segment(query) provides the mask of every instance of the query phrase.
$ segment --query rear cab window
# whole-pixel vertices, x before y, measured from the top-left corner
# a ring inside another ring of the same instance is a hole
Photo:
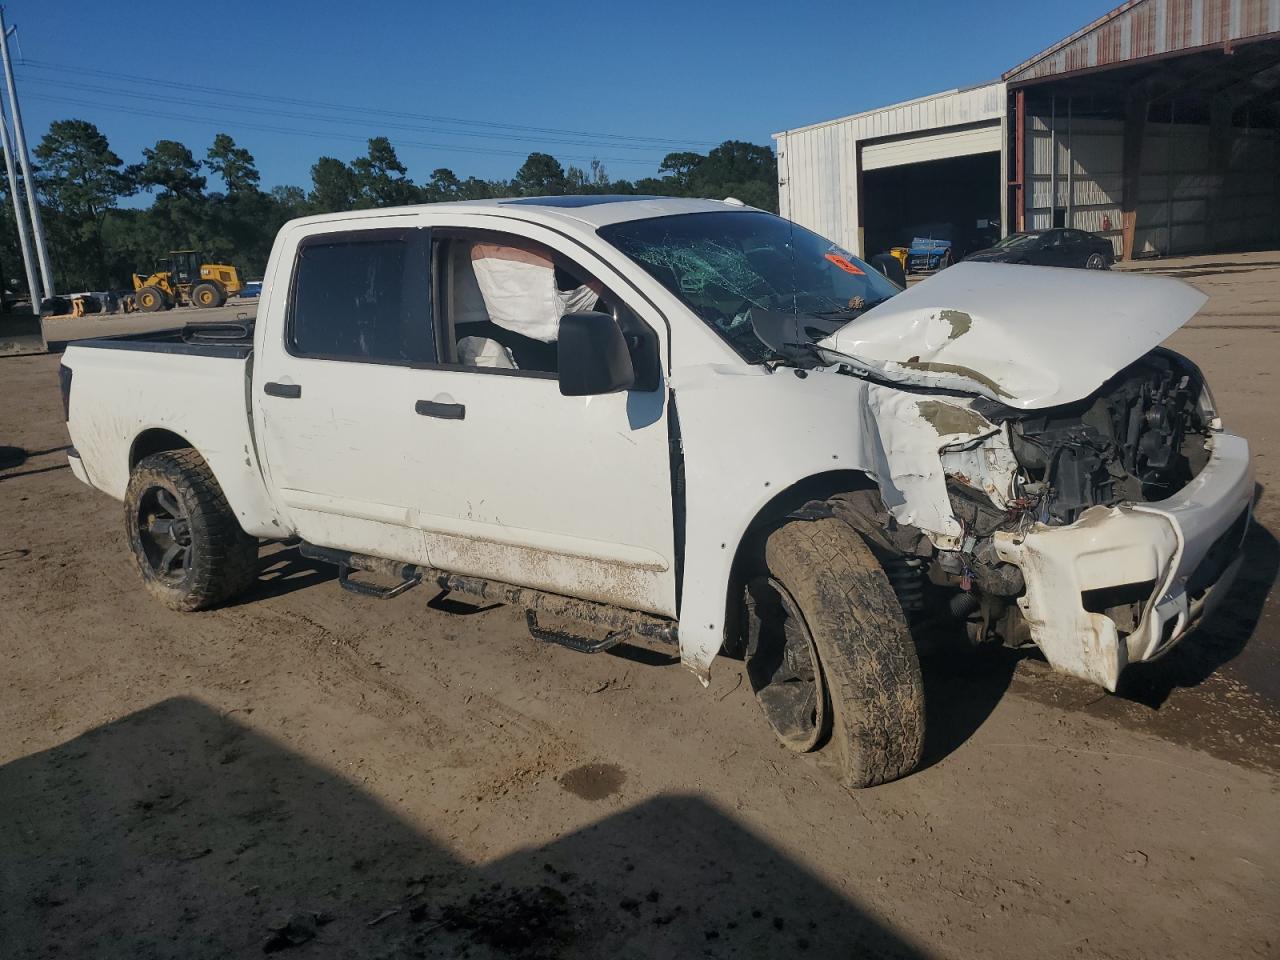
[[[436,363],[438,355],[433,327],[430,232],[420,228],[395,228],[321,234],[301,241],[296,258],[286,330],[287,350],[295,356],[333,360],[408,365]]]

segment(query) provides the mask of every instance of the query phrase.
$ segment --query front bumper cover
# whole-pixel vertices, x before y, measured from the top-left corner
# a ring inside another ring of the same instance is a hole
[[[1225,593],[1243,561],[1239,548],[1246,531],[1255,488],[1247,441],[1233,434],[1217,433],[1208,463],[1186,487],[1162,502],[1090,508],[1070,527],[1037,525],[1025,534],[1002,532],[995,534],[997,555],[1021,569],[1027,589],[1018,602],[1035,641],[1054,669],[1115,690],[1121,670],[1130,663],[1149,660],[1168,650],[1206,616]],[[1107,614],[1086,609],[1087,599],[1095,591],[1134,589],[1143,584],[1153,584],[1137,624],[1128,632]]]

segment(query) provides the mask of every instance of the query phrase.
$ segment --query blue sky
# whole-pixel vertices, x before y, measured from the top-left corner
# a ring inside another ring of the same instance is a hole
[[[446,165],[462,176],[509,177],[531,149],[582,165],[597,156],[613,178],[650,175],[666,151],[705,150],[728,138],[769,144],[773,132],[989,79],[1109,10],[1117,0],[1085,0],[1072,4],[1022,0],[877,2],[591,2],[309,3],[229,0],[212,5],[88,0],[14,0],[6,5],[7,21],[18,26],[18,80],[29,140],[34,146],[53,119],[76,117],[96,122],[126,163],[159,138],[181,139],[201,158],[216,132],[226,131],[255,155],[266,187],[284,183],[309,186],[309,167],[322,153],[348,160],[362,153],[365,137],[389,135],[415,181]],[[218,94],[212,88],[251,94],[251,99]],[[122,76],[153,78],[162,83],[133,83]]]

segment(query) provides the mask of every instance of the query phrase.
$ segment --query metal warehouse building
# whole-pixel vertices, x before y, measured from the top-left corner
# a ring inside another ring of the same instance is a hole
[[[776,134],[781,213],[867,257],[919,235],[948,236],[961,254],[1012,230],[1072,227],[1108,236],[1122,259],[1211,251],[1280,243],[1280,0],[1132,0],[1004,74],[1000,80]]]

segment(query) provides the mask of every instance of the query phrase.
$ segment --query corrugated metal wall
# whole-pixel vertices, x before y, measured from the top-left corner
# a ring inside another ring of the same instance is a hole
[[[1057,223],[1109,237],[1119,255],[1122,240],[1121,217],[1123,147],[1123,122],[1073,117],[1064,103],[1061,115],[1056,110],[1046,115],[1028,115],[1026,135],[1027,230],[1049,229],[1055,225],[1054,209],[1062,211]]]
[[[1147,123],[1143,137],[1134,244],[1134,256],[1173,255],[1274,240],[1280,223],[1280,140],[1275,131],[1230,127],[1215,131],[1208,125]],[[1028,190],[1027,229],[1047,229],[1057,223],[1108,236],[1119,255],[1122,241],[1121,215],[1124,126],[1123,121],[1073,118],[1064,102],[1056,111],[1028,116],[1026,141]]]
[[[829,124],[796,133],[778,135],[779,189],[780,214],[854,251],[858,250],[858,186],[857,139],[853,128],[843,124]]]
[[[1135,256],[1185,253],[1267,241],[1277,236],[1280,159],[1276,131],[1230,128],[1215,136],[1208,125],[1148,124],[1143,140],[1134,247]]]
[[[858,193],[860,186],[859,150],[862,142],[895,137],[908,138],[913,134],[972,124],[1000,122],[1005,118],[1006,96],[1004,83],[995,83],[964,90],[952,91],[858,115],[775,134],[779,167],[779,198],[781,215],[821,234],[858,253],[862,253]]]

